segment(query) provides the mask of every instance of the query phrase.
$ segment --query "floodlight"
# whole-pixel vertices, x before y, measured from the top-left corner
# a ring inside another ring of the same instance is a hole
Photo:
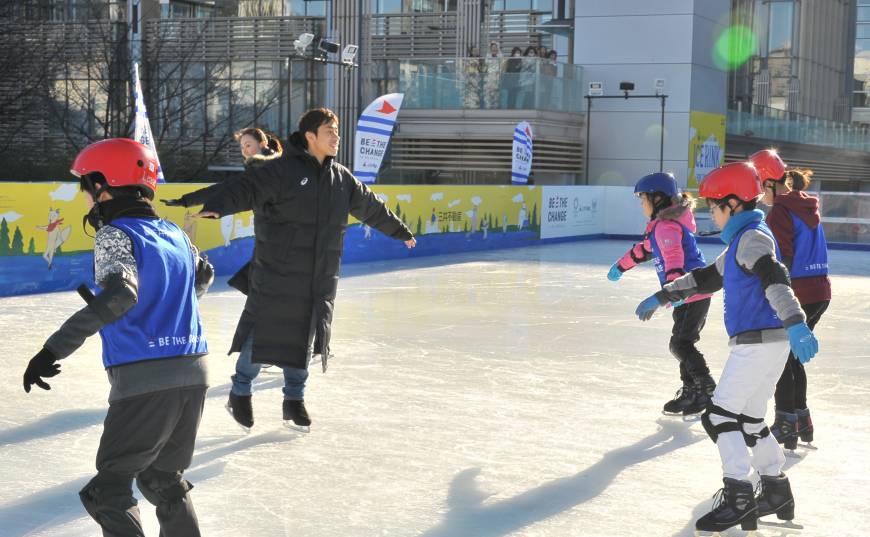
[[[304,55],[307,48],[312,43],[314,39],[314,35],[310,33],[302,33],[295,41],[294,39],[293,45],[298,55]]]
[[[341,54],[341,63],[348,64],[352,65],[358,51],[358,46],[356,45],[350,44],[345,46]]]

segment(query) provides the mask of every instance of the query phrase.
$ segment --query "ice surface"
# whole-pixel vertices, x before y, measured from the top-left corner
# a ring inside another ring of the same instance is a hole
[[[325,376],[314,365],[306,399],[314,422],[310,435],[290,433],[281,426],[280,375],[265,372],[255,384],[255,428],[246,436],[223,410],[234,359],[225,355],[243,304],[242,295],[223,286],[206,296],[201,306],[211,348],[209,395],[189,478],[196,486],[192,494],[205,536],[538,536],[691,535],[693,520],[705,512],[721,482],[718,454],[699,424],[661,416],[660,407],[678,387],[677,363],[668,353],[669,313],[659,313],[647,324],[632,315],[637,303],[658,288],[651,266],[628,272],[618,284],[605,280],[606,269],[630,244],[622,241],[587,241],[519,249],[345,267],[337,302],[331,368]],[[0,437],[0,536],[95,536],[100,532],[78,503],[77,492],[91,476],[108,392],[96,336],[64,363],[49,392],[23,393],[20,374],[46,337],[82,303],[74,292],[0,299],[0,325],[3,331]],[[870,411],[870,285],[868,252],[831,251],[835,299],[817,329],[822,351],[808,368],[817,450],[788,461],[802,532],[762,527],[761,536],[864,536],[870,521]],[[727,355],[720,296],[716,297],[700,344],[717,376]],[[147,535],[158,535],[152,506],[140,500]],[[710,260],[720,248],[704,246]]]

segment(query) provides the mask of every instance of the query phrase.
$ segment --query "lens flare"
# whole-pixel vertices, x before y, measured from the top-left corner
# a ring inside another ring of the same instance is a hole
[[[724,70],[733,70],[738,68],[744,64],[755,52],[757,47],[757,40],[751,29],[745,26],[736,25],[730,27],[723,32],[716,41],[713,50],[713,60],[715,65]]]

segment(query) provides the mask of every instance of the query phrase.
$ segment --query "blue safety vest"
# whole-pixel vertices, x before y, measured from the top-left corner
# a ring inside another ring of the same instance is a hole
[[[683,250],[684,262],[682,269],[686,272],[706,266],[706,262],[702,252],[698,248],[695,236],[686,226],[678,222],[682,229],[682,239],[681,246]],[[655,239],[655,228],[659,222],[656,223],[649,232],[649,237],[652,249],[654,265],[659,279],[662,286],[667,283],[667,276],[665,270],[664,262],[661,251]]]
[[[182,230],[174,223],[161,219],[119,218],[112,221],[110,225],[123,231],[131,240],[138,273],[138,302],[119,320],[103,327],[100,332],[103,344],[103,363],[106,368],[142,361],[207,353],[208,349],[200,321],[195,286],[195,262],[188,239]]]
[[[821,223],[813,230],[802,220],[789,210],[792,219],[794,231],[793,243],[794,255],[790,271],[790,277],[797,278],[824,276],[828,274],[828,262],[826,238]]]
[[[783,324],[776,314],[766,297],[760,278],[739,265],[736,258],[737,247],[743,234],[752,229],[757,229],[775,241],[772,233],[766,224],[756,220],[741,229],[730,242],[726,256],[723,278],[724,312],[726,330],[730,338],[748,331],[783,328]],[[779,259],[779,251],[776,247],[776,258]]]

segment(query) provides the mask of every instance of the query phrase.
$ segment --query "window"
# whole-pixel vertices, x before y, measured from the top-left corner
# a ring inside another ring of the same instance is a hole
[[[769,21],[768,50],[771,55],[778,53],[784,55],[789,55],[792,46],[794,6],[791,2],[775,2],[770,4],[770,14]]]
[[[373,13],[380,14],[409,13],[435,13],[455,11],[457,10],[456,0],[371,0],[371,8]]]
[[[374,13],[385,14],[402,13],[402,0],[372,0],[372,10]]]
[[[326,12],[326,0],[287,0],[287,15],[300,16],[325,16]]]

